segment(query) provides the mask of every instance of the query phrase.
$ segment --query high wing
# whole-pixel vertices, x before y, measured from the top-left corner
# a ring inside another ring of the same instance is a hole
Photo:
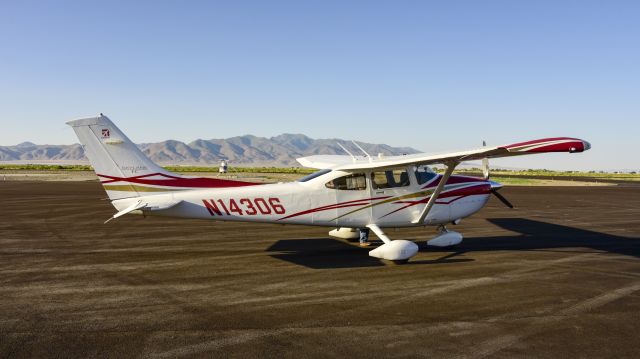
[[[557,137],[529,141],[494,147],[485,147],[464,151],[436,154],[417,154],[376,158],[372,157],[357,157],[334,155],[317,155],[299,158],[296,160],[305,167],[321,169],[332,169],[346,171],[350,171],[377,168],[386,168],[405,165],[422,165],[448,163],[459,163],[464,161],[479,160],[485,158],[498,158],[540,153],[563,152],[573,153],[587,151],[592,147],[588,142],[577,138]]]

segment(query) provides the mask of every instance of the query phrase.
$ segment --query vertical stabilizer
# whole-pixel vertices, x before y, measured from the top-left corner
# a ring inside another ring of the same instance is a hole
[[[100,113],[100,116],[67,122],[74,130],[80,141],[86,154],[110,199],[113,200],[136,197],[143,195],[155,194],[194,189],[236,187],[256,185],[255,183],[221,179],[179,176],[168,171],[153,162],[121,131],[105,116]]]
[[[139,192],[147,192],[144,188],[131,183],[121,183],[120,179],[139,178],[146,178],[157,175],[171,175],[166,170],[152,162],[123,132],[118,129],[108,117],[101,114],[97,117],[87,118],[67,122],[74,130],[79,139],[90,162],[112,200],[139,196]]]

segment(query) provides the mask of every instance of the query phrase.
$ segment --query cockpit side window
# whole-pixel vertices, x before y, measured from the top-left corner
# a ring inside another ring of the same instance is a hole
[[[395,169],[391,170],[383,171],[372,172],[372,181],[374,189],[379,189],[400,187],[409,186],[410,182],[407,170],[403,168],[404,169]]]
[[[339,177],[326,183],[325,185],[327,188],[339,190],[366,190],[366,176],[362,173],[358,173]]]
[[[415,173],[418,184],[420,184],[421,185],[430,181],[435,177],[438,175],[428,166],[417,166],[419,167],[415,167]]]

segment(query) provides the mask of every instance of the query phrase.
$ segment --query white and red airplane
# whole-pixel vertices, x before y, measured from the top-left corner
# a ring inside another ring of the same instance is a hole
[[[291,183],[262,184],[232,180],[183,176],[172,173],[154,163],[105,116],[100,116],[67,122],[72,126],[113,205],[118,211],[110,220],[129,213],[148,215],[216,220],[308,225],[334,227],[330,235],[342,238],[357,238],[363,230],[371,229],[384,244],[370,251],[370,256],[404,263],[418,252],[418,247],[413,241],[389,239],[382,229],[430,225],[439,227],[439,234],[428,241],[428,245],[447,246],[459,244],[462,240],[462,234],[446,229],[445,224],[454,223],[479,211],[487,202],[492,193],[507,205],[511,206],[497,191],[502,185],[489,180],[487,159],[550,152],[582,152],[590,149],[590,143],[580,139],[563,137],[541,139],[508,145],[441,154],[417,154],[398,156],[369,156],[363,149],[364,156],[346,155],[318,155],[296,159],[304,166],[320,170]],[[485,178],[451,175],[457,165],[469,160],[483,160]],[[427,166],[442,163],[447,167],[443,175],[436,173]]]

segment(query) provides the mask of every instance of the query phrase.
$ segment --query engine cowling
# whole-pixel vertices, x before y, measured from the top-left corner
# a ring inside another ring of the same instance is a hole
[[[386,243],[381,246],[370,251],[369,254],[370,256],[382,259],[395,261],[399,261],[406,260],[414,256],[418,251],[418,245],[411,241],[403,240],[393,240],[393,241]]]
[[[427,242],[427,245],[439,247],[444,247],[453,246],[461,243],[463,238],[462,234],[454,231],[448,231],[438,235]]]

